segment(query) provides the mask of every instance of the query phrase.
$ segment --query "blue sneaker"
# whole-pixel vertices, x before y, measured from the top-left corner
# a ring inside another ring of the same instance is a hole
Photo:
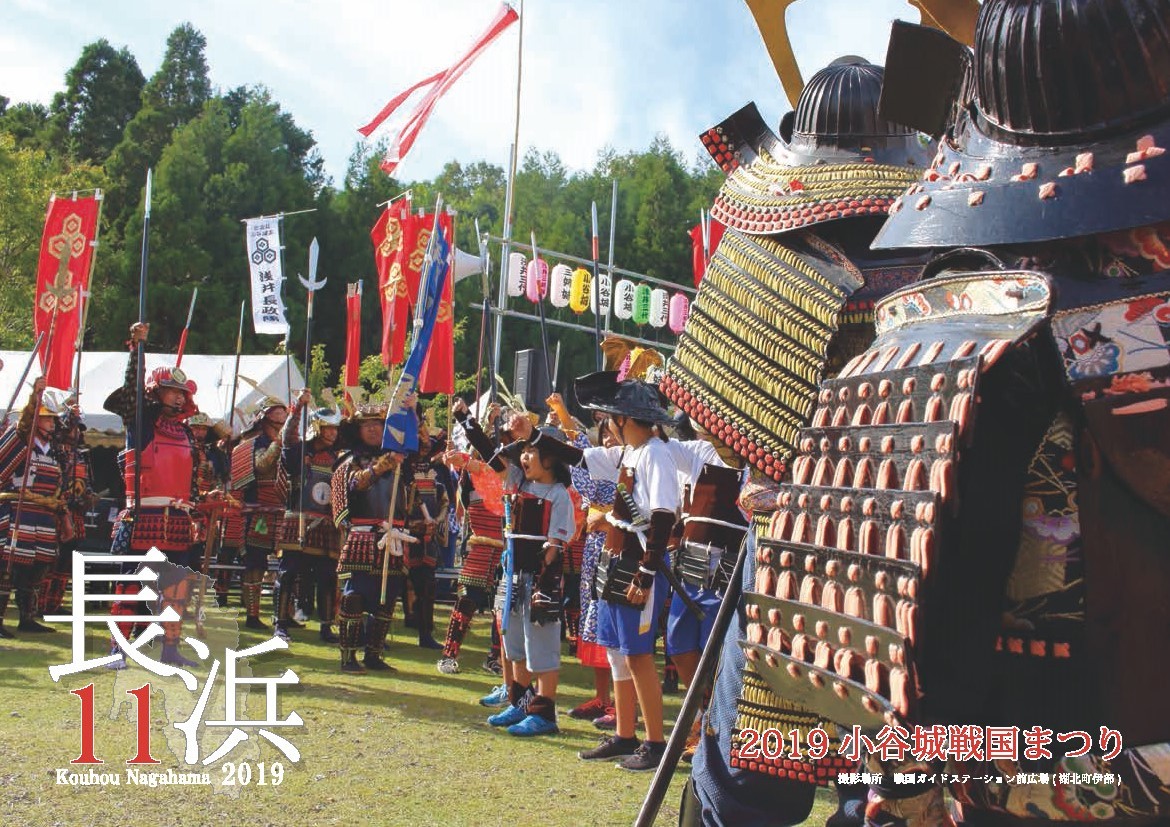
[[[487,707],[499,707],[508,705],[509,701],[509,695],[507,685],[501,685],[494,688],[491,693],[483,697],[479,701],[480,705]]]
[[[498,727],[508,727],[514,724],[517,724],[527,717],[527,712],[519,706],[511,705],[508,708],[489,717],[487,721],[490,725]]]
[[[521,721],[507,728],[508,733],[515,736],[525,737],[541,735],[559,734],[559,729],[556,723],[540,715],[529,714]]]

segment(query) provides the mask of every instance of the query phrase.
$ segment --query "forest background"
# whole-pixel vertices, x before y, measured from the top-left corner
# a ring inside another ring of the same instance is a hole
[[[0,349],[31,348],[36,265],[49,195],[101,187],[105,196],[85,340],[86,350],[120,350],[136,317],[146,171],[154,168],[147,318],[152,322],[151,351],[175,352],[193,289],[199,287],[198,306],[186,348],[193,353],[228,353],[234,350],[238,306],[250,289],[241,219],[314,208],[311,212],[284,218],[285,296],[293,356],[304,351],[306,293],[294,277],[306,270],[308,244],[316,236],[321,248],[318,276],[329,278],[315,303],[311,385],[336,385],[344,356],[346,283],[364,279],[361,379],[369,392],[381,390],[387,375],[379,360],[381,319],[370,231],[381,211],[378,204],[411,189],[415,207],[432,207],[437,194],[457,213],[456,241],[459,248],[478,255],[474,229],[502,236],[506,180],[504,163],[450,161],[432,181],[408,181],[386,176],[378,166],[384,146],[357,140],[341,183],[327,175],[313,136],[261,85],[220,90],[210,84],[204,35],[187,23],[170,33],[161,65],[148,80],[133,54],[102,39],[86,45],[49,106],[0,98]],[[644,151],[621,154],[603,149],[591,171],[569,171],[554,150],[526,148],[516,175],[513,215],[516,239],[526,241],[533,230],[541,248],[586,258],[590,256],[590,204],[598,204],[603,264],[608,243],[612,180],[618,183],[615,266],[678,283],[692,284],[690,228],[716,193],[724,175],[697,148],[691,160],[661,136]],[[457,393],[475,387],[481,315],[469,306],[482,297],[479,277],[459,282],[455,296]],[[561,341],[560,388],[594,367],[591,335],[550,327],[550,347]],[[512,353],[541,344],[538,326],[525,320],[505,319],[499,373],[511,383]],[[245,325],[244,353],[283,353],[283,338],[257,335]],[[671,342],[671,333],[614,321],[615,331]],[[545,304],[552,317],[592,325],[591,314],[578,317]],[[499,276],[499,246],[493,246],[493,297]],[[443,141],[442,133],[431,128],[420,140]]]

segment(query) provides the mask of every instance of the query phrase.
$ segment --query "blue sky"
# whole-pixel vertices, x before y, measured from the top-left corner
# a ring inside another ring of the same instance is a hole
[[[495,14],[499,0],[179,0],[147,2],[143,0],[0,0],[0,93],[16,101],[49,101],[85,44],[101,37],[131,50],[147,78],[158,68],[168,31],[186,20],[205,33],[212,82],[221,89],[262,83],[318,142],[329,174],[340,184],[350,154],[361,139],[355,128],[369,120],[392,95],[452,62]],[[643,149],[661,132],[690,159],[700,151],[696,135],[753,99],[773,125],[789,107],[744,0],[526,0],[520,146],[556,151],[570,169],[589,169],[604,146],[622,151]],[[440,103],[397,176],[406,179],[431,178],[449,159],[505,164],[513,133],[518,26],[512,26],[479,60]],[[787,13],[796,53],[805,77],[835,57],[854,53],[881,62],[891,19],[917,20],[917,12],[903,0],[798,0]],[[373,137],[393,134],[393,119]]]

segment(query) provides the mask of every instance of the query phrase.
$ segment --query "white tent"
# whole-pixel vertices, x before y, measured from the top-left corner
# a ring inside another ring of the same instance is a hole
[[[108,395],[123,383],[129,353],[122,352],[85,352],[81,364],[80,401],[85,423],[88,428],[87,440],[91,445],[120,440],[123,430],[121,419],[101,407]],[[248,414],[267,394],[288,400],[289,395],[285,357],[276,355],[243,355],[240,361],[240,377],[233,425],[236,433],[247,424]],[[198,385],[195,400],[201,411],[218,420],[226,421],[231,398],[235,356],[185,354],[181,370]],[[0,351],[3,367],[0,371],[0,404],[8,405],[29,357],[29,352]],[[18,412],[27,400],[33,380],[40,372],[35,363],[17,397],[12,412]],[[148,373],[155,367],[174,365],[174,354],[146,354],[146,369]],[[294,362],[291,368],[292,389],[304,387],[304,378]]]

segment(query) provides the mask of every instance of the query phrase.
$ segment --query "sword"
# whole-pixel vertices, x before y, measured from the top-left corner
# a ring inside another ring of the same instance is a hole
[[[646,545],[646,533],[650,525],[648,518],[641,513],[631,493],[624,484],[617,484],[617,494],[621,497],[631,516],[630,529],[636,533],[644,549]],[[677,578],[669,565],[663,564],[661,569],[671,587],[691,612],[701,621],[705,616],[704,611],[683,589]]]

